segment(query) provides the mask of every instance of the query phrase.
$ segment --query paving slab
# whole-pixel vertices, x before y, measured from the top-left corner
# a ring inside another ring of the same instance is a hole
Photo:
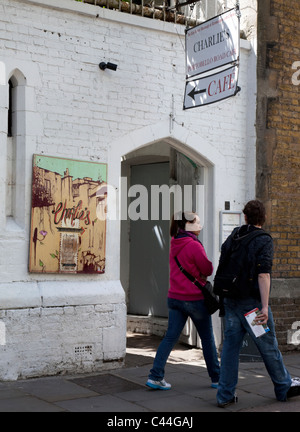
[[[11,383],[11,387],[16,391],[21,392],[27,395],[31,395],[48,402],[52,402],[69,399],[73,399],[85,397],[91,397],[98,394],[87,388],[77,385],[71,381],[60,377],[48,377],[46,378],[32,379],[19,381]]]
[[[64,411],[64,409],[31,396],[24,396],[16,398],[16,397],[4,399],[1,400],[0,408],[0,412],[56,412],[60,412]]]
[[[115,413],[122,412],[145,412],[148,410],[141,406],[124,400],[112,395],[105,395],[87,398],[57,402],[55,405],[69,412],[104,412],[106,413],[111,412]]]

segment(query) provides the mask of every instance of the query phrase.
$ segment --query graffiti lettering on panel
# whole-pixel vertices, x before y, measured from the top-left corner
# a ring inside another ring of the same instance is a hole
[[[65,159],[40,155],[33,155],[32,191],[32,202],[29,271],[44,273],[68,273],[79,274],[104,273],[105,267],[106,214],[107,204],[107,164]]]

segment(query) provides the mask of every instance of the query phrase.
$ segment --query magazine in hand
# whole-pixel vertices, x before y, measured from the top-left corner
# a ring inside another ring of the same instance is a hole
[[[257,324],[254,320],[256,317],[260,312],[258,308],[256,308],[243,315],[247,318],[246,319],[249,324],[251,329],[256,337],[259,337],[270,331],[270,330],[266,324],[262,325],[261,324]]]

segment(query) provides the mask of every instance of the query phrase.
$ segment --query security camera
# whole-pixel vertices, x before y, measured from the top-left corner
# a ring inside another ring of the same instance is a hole
[[[99,64],[99,68],[102,70],[109,69],[115,71],[117,70],[117,65],[109,62],[105,63],[106,62],[102,62]]]

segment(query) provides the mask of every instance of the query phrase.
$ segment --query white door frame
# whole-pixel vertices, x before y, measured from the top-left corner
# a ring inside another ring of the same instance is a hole
[[[211,143],[203,141],[202,137],[180,125],[175,124],[170,132],[169,121],[164,121],[157,124],[141,128],[117,139],[110,144],[108,158],[108,183],[116,192],[116,194],[108,194],[108,209],[113,207],[118,215],[120,210],[120,202],[118,194],[120,192],[121,168],[121,162],[123,157],[127,154],[141,148],[157,142],[165,142],[194,161],[196,163],[204,167],[205,202],[210,202],[210,206],[205,209],[205,217],[203,235],[203,242],[208,255],[214,264],[214,268],[216,268],[219,256],[219,218],[216,212],[216,202],[217,194],[215,189],[224,170],[215,170],[216,165],[221,166],[224,157]],[[117,219],[107,220],[106,264],[106,274],[108,278],[120,281],[120,247],[121,221]],[[215,333],[217,345],[221,343],[221,327],[220,320],[214,316],[213,320],[215,324]]]

